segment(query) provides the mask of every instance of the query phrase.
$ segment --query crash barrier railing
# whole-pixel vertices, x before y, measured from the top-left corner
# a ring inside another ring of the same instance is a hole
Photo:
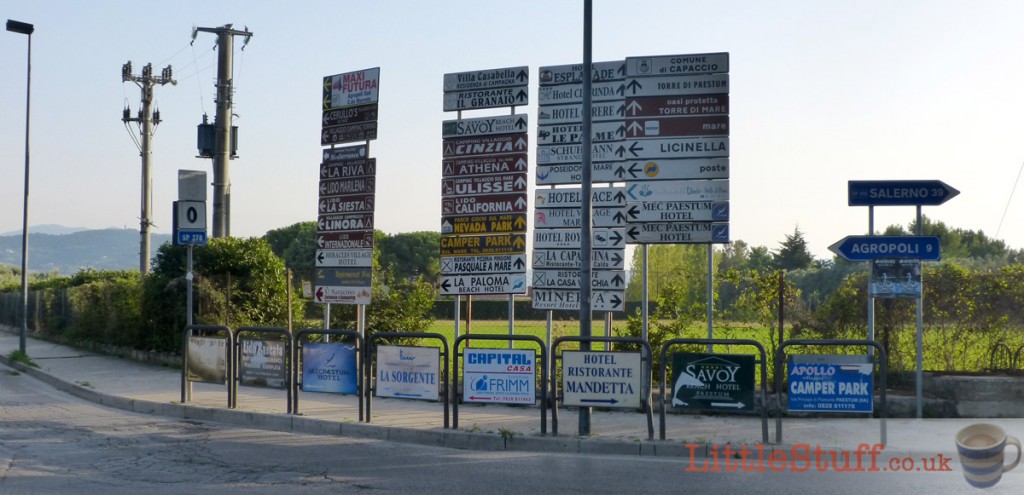
[[[450,391],[448,378],[449,362],[449,350],[447,340],[443,335],[435,333],[403,332],[379,332],[367,337],[366,360],[367,367],[366,382],[366,422],[370,423],[372,419],[372,397],[376,394],[379,383],[375,372],[379,367],[379,358],[377,354],[378,340],[383,339],[396,338],[432,339],[439,341],[441,345],[438,349],[439,353],[441,370],[441,382],[433,384],[443,386],[443,393],[438,392],[438,398],[443,404],[443,424],[445,429],[449,428],[449,398]],[[416,399],[419,397],[405,397],[411,399]],[[400,393],[395,395],[400,397]]]
[[[666,408],[673,402],[666,393],[666,384],[669,380],[667,373],[667,356],[668,350],[671,346],[692,344],[701,345],[724,345],[751,346],[757,348],[759,359],[755,358],[754,365],[760,367],[761,388],[762,443],[769,444],[768,423],[767,383],[768,379],[766,364],[767,360],[765,349],[762,344],[754,340],[744,339],[710,339],[702,338],[688,339],[680,338],[669,340],[663,344],[660,351],[660,398],[660,424],[659,439],[666,440]],[[673,387],[672,397],[678,392],[677,388]],[[712,410],[722,411],[713,407]],[[706,354],[710,356],[715,356],[711,353]],[[683,370],[677,370],[680,374]]]
[[[560,344],[567,342],[590,343],[598,342],[611,343],[629,343],[641,345],[641,369],[640,398],[635,407],[646,413],[648,436],[651,441],[654,437],[653,415],[651,404],[651,384],[652,350],[649,343],[644,339],[635,337],[577,336],[564,336],[555,339],[552,345],[549,377],[551,393],[552,411],[552,434],[558,436],[558,407],[559,391],[557,375],[557,362],[563,358],[557,351]],[[603,406],[618,407],[615,400],[604,397],[583,399],[597,407]],[[625,354],[621,351],[588,351],[606,353],[610,355]],[[563,380],[565,376],[564,363],[563,363]],[[564,402],[564,389],[562,396]]]
[[[305,344],[303,339],[310,335],[336,335],[346,337],[351,337],[354,341],[355,348],[353,357],[355,361],[355,394],[358,398],[359,421],[364,422],[365,397],[366,393],[362,378],[364,374],[364,345],[363,338],[357,330],[333,329],[305,329],[295,334],[293,350],[293,373],[294,379],[292,380],[293,414],[299,414],[299,390],[304,386],[303,379],[303,367],[307,365],[302,360],[302,354]],[[327,344],[331,345],[343,345],[341,344]]]
[[[470,340],[507,342],[516,341],[526,341],[536,343],[541,353],[531,364],[533,368],[531,373],[534,384],[540,382],[541,390],[538,397],[535,389],[533,400],[534,405],[539,398],[541,405],[540,412],[541,433],[546,435],[547,427],[547,385],[546,374],[544,369],[547,362],[547,355],[545,343],[538,337],[530,335],[506,335],[466,334],[456,338],[453,344],[453,368],[452,415],[452,429],[458,429],[458,405],[463,394],[459,384],[459,361],[463,354],[460,348],[461,344]],[[492,351],[496,354],[503,353],[510,356],[514,351],[510,349],[488,349],[470,348],[469,350],[479,350]],[[490,402],[509,404],[514,402],[492,401]]]
[[[231,351],[233,347],[234,334],[228,327],[219,325],[192,325],[184,327],[183,336],[181,386],[181,402],[186,403],[192,400],[192,382],[197,382],[220,384],[227,384],[227,408],[234,408],[232,398],[234,383],[228,377],[233,376],[232,359]],[[207,347],[220,347],[220,340],[223,340],[224,348],[219,354],[215,348],[213,352],[190,353],[190,345],[194,332],[202,333],[202,338],[210,339],[202,343]],[[204,336],[223,332],[224,338]],[[224,369],[219,368],[223,359]]]
[[[783,364],[785,359],[785,348],[793,346],[820,346],[843,347],[872,347],[878,351],[877,363],[880,369],[879,377],[880,405],[879,415],[880,421],[880,439],[883,446],[887,444],[886,416],[886,397],[887,357],[881,344],[873,340],[840,340],[836,339],[808,340],[784,340],[780,345],[776,353],[775,372],[775,395],[777,408],[776,417],[776,444],[782,444],[782,418],[783,410],[781,397],[782,397]],[[872,373],[877,360],[872,355],[862,355],[867,360],[863,363],[872,363]],[[869,416],[873,413],[867,412]],[[873,403],[873,393],[871,399]]]
[[[270,388],[282,388],[286,390],[286,410],[289,415],[293,412],[293,389],[292,385],[294,377],[293,354],[294,339],[291,332],[285,328],[271,327],[241,327],[234,331],[234,359],[233,366],[234,372],[230,379],[234,382],[232,401],[233,407],[237,407],[237,392],[240,385]],[[246,345],[251,340],[241,338],[245,333],[283,335],[284,340],[252,340],[252,359],[245,361]],[[283,348],[280,353],[275,351],[278,341]],[[271,384],[280,380],[280,386]]]

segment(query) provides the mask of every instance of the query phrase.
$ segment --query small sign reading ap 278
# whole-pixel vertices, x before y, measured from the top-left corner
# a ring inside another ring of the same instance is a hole
[[[207,245],[206,221],[206,203],[202,201],[175,201],[173,207],[174,241],[175,245]]]

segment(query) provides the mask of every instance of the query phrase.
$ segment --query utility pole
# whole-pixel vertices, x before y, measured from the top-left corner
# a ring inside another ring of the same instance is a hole
[[[122,120],[139,149],[142,161],[140,232],[140,258],[139,271],[144,275],[150,271],[150,230],[153,225],[151,218],[152,212],[152,177],[151,168],[152,154],[151,143],[155,126],[161,122],[159,110],[153,110],[153,87],[157,85],[176,84],[172,77],[172,69],[170,65],[163,69],[159,77],[153,77],[151,63],[144,66],[141,76],[132,74],[132,64],[129,60],[122,68],[122,82],[135,82],[141,89],[141,107],[136,118],[131,116],[130,108],[126,106],[123,111]],[[138,125],[141,141],[135,139],[128,128],[131,121]]]
[[[234,129],[232,125],[233,71],[233,36],[244,36],[243,51],[253,35],[246,26],[244,31],[232,29],[232,23],[216,28],[197,27],[193,29],[193,43],[199,32],[213,33],[217,35],[218,61],[216,112],[213,130],[214,134],[213,165],[213,227],[212,238],[225,238],[230,236],[230,193],[229,160],[235,156]],[[202,153],[200,145],[201,156],[208,157]],[[200,144],[203,139],[200,135]]]

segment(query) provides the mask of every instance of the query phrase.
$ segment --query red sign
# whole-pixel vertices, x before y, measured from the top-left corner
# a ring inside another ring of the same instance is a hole
[[[374,221],[374,212],[365,212],[363,213],[346,213],[318,215],[317,228],[318,233],[331,232],[372,230]]]
[[[371,193],[375,192],[375,177],[350,177],[348,178],[321,180],[319,183],[319,189],[320,197]]]
[[[375,158],[366,159],[349,160],[338,162],[330,162],[322,163],[320,167],[320,180],[343,178],[375,176],[376,162]]]
[[[443,140],[443,157],[476,156],[526,152],[528,148],[527,133],[522,133],[468,138],[450,139]]]
[[[630,138],[655,137],[717,136],[724,135],[729,135],[729,116],[702,116],[700,117],[661,118],[641,118],[628,120],[626,126],[626,136]]]
[[[626,98],[625,115],[626,119],[641,117],[680,117],[702,115],[728,115],[728,94],[707,94],[699,95],[664,96],[637,98]]]
[[[513,154],[495,155],[443,160],[443,168],[442,173],[443,177],[453,177],[483,175],[516,172],[526,172],[528,168],[528,159],[526,153],[515,153]]]
[[[316,249],[372,249],[374,242],[374,230],[365,230],[363,231],[341,232],[317,233]]]
[[[442,215],[476,215],[510,213],[525,213],[527,209],[527,193],[512,193],[510,194],[500,194],[445,198],[442,199]]]
[[[364,194],[360,195],[356,195],[325,197],[319,198],[318,214],[348,213],[369,212],[374,212],[374,194]]]
[[[442,179],[442,197],[471,196],[486,194],[517,192],[525,192],[527,188],[526,172],[522,173],[499,174],[479,176],[448,178]]]

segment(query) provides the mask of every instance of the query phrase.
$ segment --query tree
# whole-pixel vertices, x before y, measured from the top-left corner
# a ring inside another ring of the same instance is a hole
[[[773,256],[773,263],[776,268],[784,270],[789,270],[804,269],[810,267],[814,259],[807,246],[807,242],[797,226],[792,235],[786,235],[786,240],[780,243],[779,251]]]
[[[440,232],[422,231],[420,232],[401,233],[383,237],[380,241],[381,263],[384,268],[392,267],[396,278],[406,280],[415,279],[421,275],[426,282],[435,283],[439,281],[440,268],[439,249]]]

